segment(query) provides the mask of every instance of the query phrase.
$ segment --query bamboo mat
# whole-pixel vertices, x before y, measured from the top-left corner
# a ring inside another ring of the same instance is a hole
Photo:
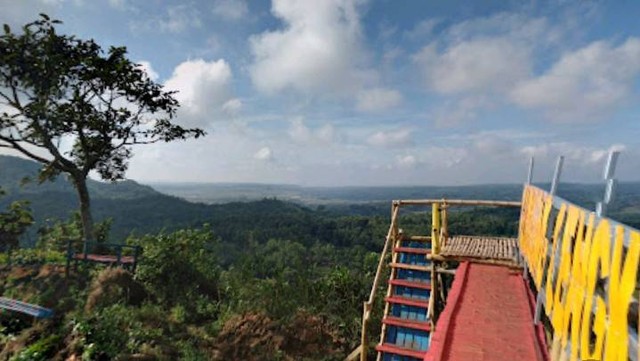
[[[455,236],[449,238],[443,246],[440,255],[446,258],[470,258],[471,262],[474,259],[490,261],[497,261],[501,263],[513,263],[515,267],[519,265],[518,258],[518,244],[516,238],[477,236]]]

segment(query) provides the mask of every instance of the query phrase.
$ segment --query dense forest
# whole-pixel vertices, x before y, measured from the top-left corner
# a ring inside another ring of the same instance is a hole
[[[364,204],[310,207],[274,199],[213,205],[190,203],[129,181],[117,184],[91,183],[101,240],[142,246],[143,252],[137,272],[132,274],[124,270],[82,265],[68,276],[64,275],[66,240],[81,242],[81,227],[73,196],[63,177],[41,184],[29,179],[37,170],[37,165],[18,158],[0,157],[2,169],[0,186],[5,190],[0,213],[8,214],[12,202],[27,199],[20,205],[33,214],[32,225],[22,240],[22,248],[2,255],[0,292],[5,296],[52,308],[56,314],[52,320],[34,322],[6,312],[0,315],[0,359],[17,360],[81,359],[90,360],[116,359],[201,360],[258,359],[265,360],[341,360],[358,344],[362,303],[368,293],[389,222],[388,205]],[[450,231],[458,233],[488,233],[511,235],[516,234],[518,214],[516,210],[475,209],[456,213],[450,220]],[[428,234],[430,227],[430,214],[418,208],[403,216],[400,226],[409,234]]]

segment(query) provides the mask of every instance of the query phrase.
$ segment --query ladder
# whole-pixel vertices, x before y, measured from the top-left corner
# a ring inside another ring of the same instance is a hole
[[[380,341],[376,348],[378,361],[422,361],[427,351],[432,327],[430,312],[431,281],[434,270],[431,263],[426,257],[431,251],[431,238],[422,236],[408,237],[400,234],[393,246],[391,261],[389,265],[391,269],[385,301]]]

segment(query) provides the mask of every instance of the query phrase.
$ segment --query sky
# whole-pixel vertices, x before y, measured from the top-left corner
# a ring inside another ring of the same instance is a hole
[[[181,105],[175,123],[203,128],[209,134],[202,139],[135,147],[127,177],[142,182],[245,182],[297,184],[309,186],[376,185],[453,185],[487,183],[516,183],[525,181],[530,156],[535,158],[534,181],[549,182],[558,155],[566,157],[561,180],[575,182],[600,182],[608,151],[621,150],[616,176],[621,180],[640,181],[640,2],[629,0],[612,1],[566,0],[545,1],[335,0],[210,0],[204,1],[116,0],[0,0],[0,22],[16,27],[36,19],[40,11],[64,22],[57,31],[96,41],[103,47],[127,46],[129,57],[168,90],[176,90]]]

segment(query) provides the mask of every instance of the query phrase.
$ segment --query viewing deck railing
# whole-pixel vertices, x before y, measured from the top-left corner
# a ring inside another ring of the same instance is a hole
[[[519,236],[520,248],[537,295],[535,322],[543,322],[552,335],[550,355],[552,360],[640,360],[640,350],[638,346],[638,328],[640,324],[638,308],[638,269],[640,253],[640,231],[584,209],[533,186],[527,185],[524,192]]]

